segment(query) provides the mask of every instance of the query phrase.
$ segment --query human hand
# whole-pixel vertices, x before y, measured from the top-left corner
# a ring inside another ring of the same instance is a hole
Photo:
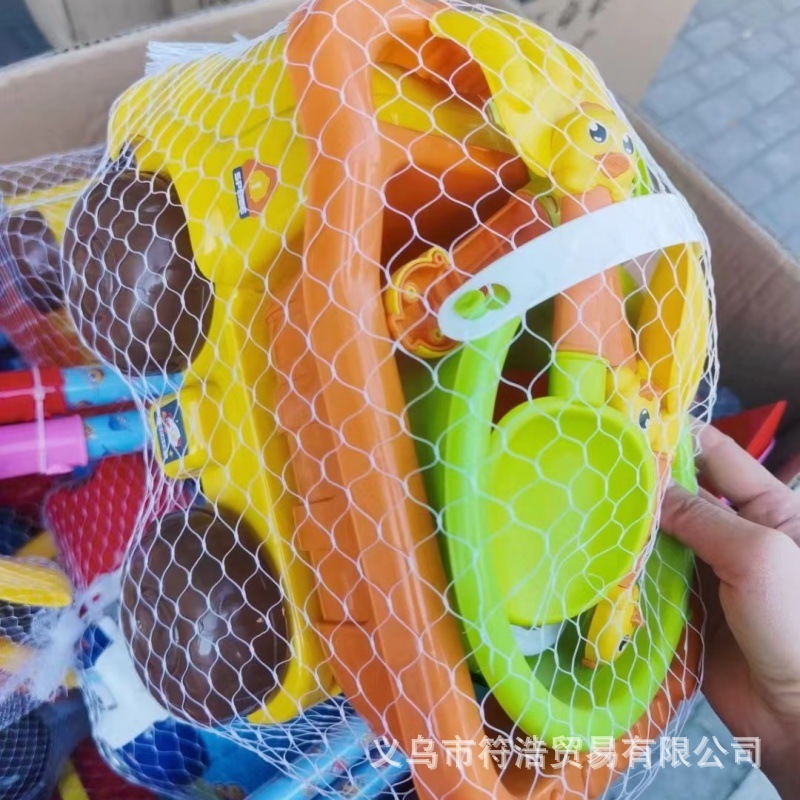
[[[735,736],[760,736],[764,771],[785,799],[800,797],[800,591],[800,495],[794,493],[722,433],[709,426],[700,436],[699,478],[706,490],[695,496],[678,487],[669,488],[662,511],[662,529],[692,549],[706,566],[700,569],[701,588],[707,611],[706,650],[703,690],[709,702]],[[724,495],[733,505],[735,511],[716,500],[714,495]]]

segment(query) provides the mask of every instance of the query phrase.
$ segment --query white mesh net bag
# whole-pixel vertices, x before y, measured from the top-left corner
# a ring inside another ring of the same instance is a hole
[[[315,0],[260,39],[224,45],[154,45],[148,75],[120,97],[112,111],[103,163],[82,184],[63,231],[61,291],[74,327],[95,362],[93,392],[126,394],[129,410],[84,419],[86,461],[138,465],[116,481],[115,493],[72,497],[65,539],[86,553],[87,512],[97,548],[114,539],[113,552],[80,587],[85,606],[80,679],[92,707],[95,738],[116,768],[165,795],[206,797],[211,741],[224,741],[268,770],[255,797],[416,795],[421,798],[596,798],[609,790],[634,798],[653,776],[640,754],[677,730],[699,683],[702,616],[690,553],[658,532],[660,501],[671,480],[695,489],[692,422],[708,415],[697,386],[716,383],[716,347],[707,241],[692,211],[662,173],[587,59],[527,20],[490,8],[415,0]],[[126,497],[136,513],[116,516],[117,497]],[[119,683],[129,690],[122,726],[119,711]]]
[[[87,361],[90,357],[82,348],[64,306],[59,253],[69,213],[78,195],[102,158],[103,152],[100,147],[1,168],[0,173],[0,315],[0,329],[28,364],[40,366],[73,366]]]

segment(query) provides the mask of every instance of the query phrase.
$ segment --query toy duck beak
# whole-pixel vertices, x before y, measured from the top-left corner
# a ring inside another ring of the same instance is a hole
[[[631,160],[625,155],[621,153],[607,153],[597,159],[603,171],[609,178],[614,179],[621,176],[631,168]]]

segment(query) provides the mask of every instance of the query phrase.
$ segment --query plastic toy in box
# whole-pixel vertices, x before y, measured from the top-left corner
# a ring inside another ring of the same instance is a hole
[[[85,363],[89,359],[66,312],[61,277],[61,245],[68,217],[76,198],[87,182],[81,179],[37,188],[2,198],[0,205],[0,289],[2,296],[0,326],[16,349],[29,364],[67,367]]]
[[[215,547],[232,532],[261,543],[258,565],[280,583],[286,623],[285,667],[271,687],[259,685],[260,721],[285,719],[339,686],[377,733],[387,733],[408,755],[419,737],[429,738],[440,767],[414,774],[420,797],[598,796],[627,765],[622,740],[657,735],[697,685],[700,619],[690,601],[694,562],[684,549],[657,534],[660,500],[670,478],[694,486],[689,414],[700,378],[715,362],[704,234],[684,200],[666,183],[587,60],[531,23],[504,13],[431,3],[317,0],[270,36],[213,50],[160,51],[150,75],[119,98],[109,125],[109,168],[78,200],[65,241],[67,298],[76,323],[95,351],[129,375],[181,370],[182,388],[150,411],[155,456],[167,478],[196,479],[207,502],[203,517],[156,529],[127,567],[124,601],[133,651],[151,652],[162,665],[138,667],[155,694],[174,652],[141,632],[145,595],[174,600],[167,573],[181,566],[164,555],[184,538]],[[499,769],[476,756],[482,734],[495,731],[539,737],[550,748],[568,736],[581,753],[569,781],[555,770]],[[597,737],[615,741],[616,768],[592,770],[587,751]],[[473,742],[469,763],[454,764],[445,742]],[[198,699],[184,681],[184,715],[197,714]],[[165,627],[175,630],[198,615],[188,607]],[[197,555],[182,565],[193,577]],[[195,670],[210,666],[188,653]]]
[[[120,569],[134,539],[139,521],[149,525],[187,513],[191,500],[191,490],[179,483],[153,485],[148,467],[140,455],[106,459],[95,466],[91,474],[55,489],[46,500],[45,515],[59,550],[60,558],[80,593],[85,630],[78,648],[79,664],[76,675],[92,709],[92,733],[108,762],[122,775],[152,790],[186,798],[217,798],[218,790],[245,797],[276,775],[273,763],[260,757],[256,747],[247,748],[211,731],[205,731],[172,717],[167,709],[152,698],[139,678],[119,627]]]

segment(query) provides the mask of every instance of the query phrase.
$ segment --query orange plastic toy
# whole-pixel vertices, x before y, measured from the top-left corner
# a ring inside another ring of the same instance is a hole
[[[550,217],[543,203],[535,198],[528,187],[518,192],[481,227],[466,236],[454,246],[452,256],[440,246],[432,248],[393,273],[385,295],[388,325],[393,337],[399,341],[407,351],[423,358],[437,358],[453,350],[458,344],[443,335],[437,324],[437,313],[444,299],[463,283],[464,279],[513,249],[522,245],[551,228]]]

